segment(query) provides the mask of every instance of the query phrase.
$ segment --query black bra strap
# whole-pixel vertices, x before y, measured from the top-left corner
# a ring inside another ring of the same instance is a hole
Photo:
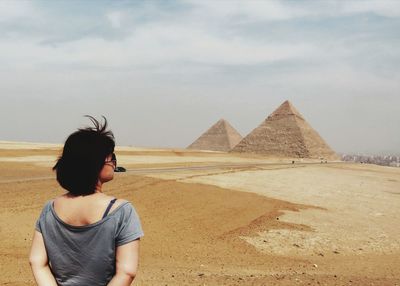
[[[111,208],[117,199],[115,198],[111,200],[108,205],[103,215],[102,219],[104,219],[108,214]]]

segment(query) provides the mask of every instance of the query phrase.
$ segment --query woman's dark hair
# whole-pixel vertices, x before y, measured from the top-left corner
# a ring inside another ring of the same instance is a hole
[[[100,172],[104,165],[105,159],[114,152],[115,143],[113,134],[110,130],[106,130],[107,126],[107,120],[103,115],[104,124],[99,123],[93,116],[86,115],[93,123],[95,127],[88,127],[79,129],[68,137],[64,145],[63,152],[53,168],[56,172],[57,180],[61,186],[74,196],[94,194]]]

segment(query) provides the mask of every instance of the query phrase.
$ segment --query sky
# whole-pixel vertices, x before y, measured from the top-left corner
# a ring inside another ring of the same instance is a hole
[[[400,1],[383,0],[375,1],[304,1],[222,1],[13,1],[1,0],[0,6],[0,140],[61,143],[77,128],[91,125],[85,114],[106,117],[119,145],[150,147],[184,148],[190,144],[219,119],[224,118],[244,137],[255,128],[285,100],[289,100],[334,150],[341,153],[400,154]]]

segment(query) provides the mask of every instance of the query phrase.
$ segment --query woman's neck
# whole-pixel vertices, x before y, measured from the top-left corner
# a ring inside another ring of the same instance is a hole
[[[102,187],[103,183],[99,180],[96,185],[95,190],[96,193],[102,193]]]
[[[96,184],[95,193],[102,193],[102,186],[100,186],[102,185],[98,186]]]

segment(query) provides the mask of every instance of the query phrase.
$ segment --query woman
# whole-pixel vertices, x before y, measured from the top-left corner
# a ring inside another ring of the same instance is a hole
[[[68,192],[48,202],[44,207],[36,225],[30,256],[30,263],[37,284],[46,286],[57,285],[65,286],[70,285],[130,285],[135,277],[138,265],[139,240],[143,235],[140,222],[134,208],[129,202],[106,195],[102,191],[102,185],[113,179],[116,162],[114,151],[115,144],[112,132],[106,130],[107,124],[106,118],[103,126],[93,117],[88,116],[94,124],[94,128],[79,129],[68,137],[65,143],[62,155],[53,168],[57,175],[57,181]]]

